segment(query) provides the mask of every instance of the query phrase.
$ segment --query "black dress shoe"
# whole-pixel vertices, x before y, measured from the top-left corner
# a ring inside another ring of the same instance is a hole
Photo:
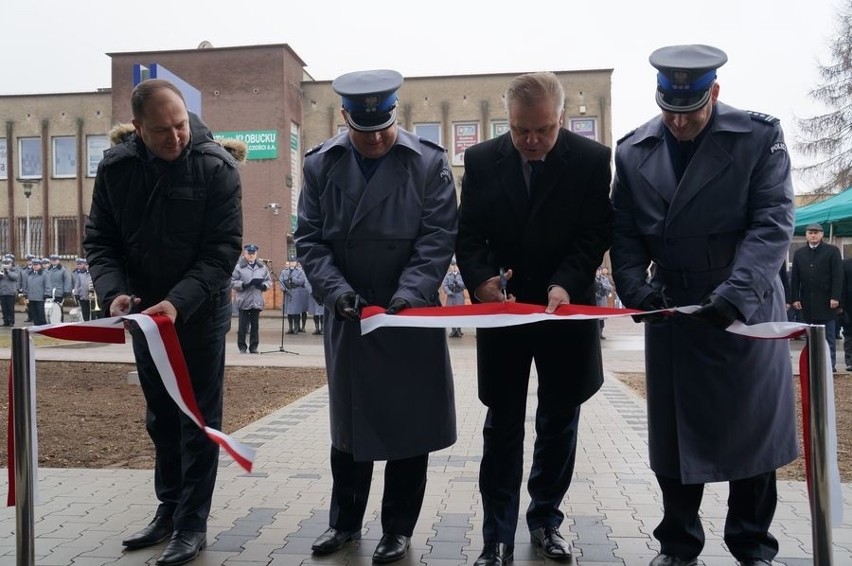
[[[166,539],[172,534],[173,528],[173,523],[171,517],[156,516],[149,525],[122,541],[122,545],[131,550],[148,547],[159,543]]]
[[[372,559],[374,563],[384,564],[393,562],[402,559],[406,554],[410,544],[410,537],[385,533],[380,540],[374,552]]]
[[[322,555],[332,553],[341,549],[346,542],[357,540],[361,538],[361,531],[344,531],[333,528],[329,528],[321,535],[316,539],[312,545],[312,549],[313,553]]]
[[[683,559],[675,556],[663,554],[661,553],[650,562],[649,566],[697,566],[697,558],[687,559]]]
[[[205,548],[206,544],[206,533],[193,531],[175,530],[169,542],[161,555],[157,560],[156,564],[160,566],[175,566],[187,563],[193,560],[198,556],[199,552]]]
[[[773,561],[766,559],[753,558],[737,562],[739,566],[771,566]]]
[[[541,548],[545,556],[552,559],[565,561],[571,559],[571,547],[568,541],[565,540],[559,531],[558,527],[542,527],[531,532],[531,542],[536,546]]]
[[[510,562],[513,560],[513,546],[500,543],[486,543],[482,552],[475,562],[473,566],[501,566]]]

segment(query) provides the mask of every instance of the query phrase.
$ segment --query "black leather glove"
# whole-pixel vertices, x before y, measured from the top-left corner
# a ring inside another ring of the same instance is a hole
[[[385,312],[392,315],[396,314],[402,310],[411,307],[407,300],[399,297],[394,297],[391,301],[387,308]]]
[[[255,287],[262,291],[264,290],[263,281],[264,280],[257,278],[259,279],[254,279],[252,282]]]
[[[339,296],[335,304],[335,310],[338,316],[344,320],[352,321],[356,321],[360,319],[361,309],[368,304],[355,293],[353,292],[347,292]]]
[[[739,313],[736,307],[725,298],[712,292],[710,296],[701,303],[699,310],[695,311],[691,316],[724,330],[734,322],[738,317]]]
[[[668,303],[664,295],[660,291],[655,291],[647,296],[638,307],[639,310],[648,311],[653,311],[668,308]],[[644,315],[632,315],[633,322],[656,322],[664,320],[669,317],[662,313],[656,313]]]

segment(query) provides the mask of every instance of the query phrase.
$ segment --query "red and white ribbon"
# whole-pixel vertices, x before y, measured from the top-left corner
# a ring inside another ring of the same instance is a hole
[[[34,485],[37,485],[37,438],[35,420],[35,349],[32,342],[32,334],[39,334],[59,339],[105,343],[125,343],[124,321],[134,321],[143,333],[153,360],[168,393],[180,410],[202,428],[210,439],[220,445],[241,467],[250,472],[255,458],[255,449],[239,442],[227,435],[206,425],[197,405],[185,361],[174,326],[167,317],[133,314],[85,322],[36,326],[29,328],[30,340],[30,351],[31,425],[33,444],[32,449],[33,459],[32,468],[35,474]],[[9,466],[9,492],[6,504],[14,506],[14,442],[12,388],[12,371],[10,362],[9,384],[10,398],[9,422],[7,442]]]
[[[602,319],[658,313],[671,315],[677,312],[688,315],[700,308],[696,305],[651,311],[643,311],[569,304],[559,306],[553,314],[544,313],[544,306],[512,302],[502,302],[438,307],[407,308],[394,315],[388,315],[382,307],[371,306],[363,308],[361,318],[362,336],[382,327],[451,328],[456,327],[493,328],[514,326],[544,321],[560,321]],[[829,481],[830,518],[836,526],[842,522],[842,497],[837,459],[837,442],[832,369],[826,364],[825,385],[828,429],[826,450]],[[772,322],[746,325],[736,320],[726,331],[754,339],[787,339],[803,334],[810,325],[790,322]],[[800,356],[800,382],[802,391],[804,452],[806,474],[810,485],[810,424],[808,406],[809,380],[809,350],[805,346]],[[824,360],[830,360],[827,343],[822,341]]]

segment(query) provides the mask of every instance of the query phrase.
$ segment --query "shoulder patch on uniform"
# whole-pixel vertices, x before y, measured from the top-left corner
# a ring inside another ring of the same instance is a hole
[[[424,144],[432,147],[437,149],[441,151],[446,151],[446,148],[428,139],[423,138],[419,138],[420,142]]]
[[[764,113],[749,110],[745,112],[750,116],[750,118],[753,120],[773,125],[777,124],[781,121],[777,117]]]
[[[319,143],[305,152],[305,156],[311,155],[312,154],[319,150],[323,145],[323,143]]]
[[[630,137],[635,133],[637,129],[634,129],[629,132],[616,141],[618,145]]]

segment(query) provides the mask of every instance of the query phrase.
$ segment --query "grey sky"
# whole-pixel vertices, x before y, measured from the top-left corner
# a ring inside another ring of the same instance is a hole
[[[817,84],[817,61],[827,62],[829,40],[835,34],[836,0],[719,0],[710,3],[685,0],[599,0],[595,2],[544,0],[509,4],[469,0],[372,3],[315,0],[311,2],[151,0],[141,3],[43,0],[38,2],[3,0],[0,52],[4,54],[0,94],[19,94],[90,91],[110,85],[110,60],[105,53],[194,48],[205,39],[217,47],[285,42],[307,63],[307,71],[318,80],[332,79],[343,72],[369,68],[394,68],[408,76],[522,72],[532,70],[613,69],[613,135],[617,139],[658,112],[653,100],[656,73],[646,60],[651,51],[666,44],[707,43],[727,51],[730,61],[719,70],[720,99],[737,107],[777,115],[782,121],[790,147],[798,134],[794,119],[823,111],[806,94]],[[798,193],[809,188],[802,179],[795,178]],[[794,167],[805,161],[792,149]]]

